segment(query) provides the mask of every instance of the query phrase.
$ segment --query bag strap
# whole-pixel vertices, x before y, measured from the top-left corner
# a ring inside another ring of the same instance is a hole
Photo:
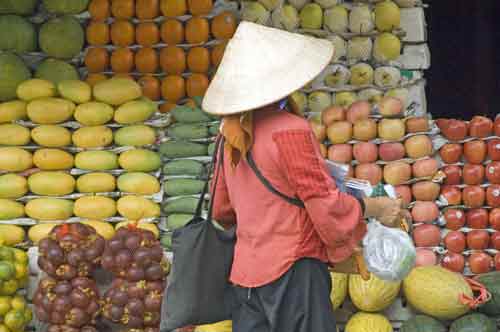
[[[217,165],[217,169],[215,171],[215,180],[211,194],[209,205],[208,213],[207,217],[207,221],[212,221],[213,205],[214,207],[215,195],[216,185],[217,185],[220,173],[221,172],[223,171],[224,163],[224,139],[222,135],[221,134],[220,144],[216,148],[214,153],[214,157],[216,160],[214,164],[214,168],[216,164]],[[218,154],[218,162],[217,164],[217,159],[216,154]]]
[[[201,215],[203,208],[203,204],[205,200],[205,198],[209,190],[210,176],[212,174],[213,174],[217,159],[217,151],[219,151],[219,147],[220,147],[223,140],[223,136],[220,136],[216,138],[214,153],[212,157],[212,159],[209,165],[209,168],[206,180],[199,200],[195,211],[195,216],[197,217],[201,217]],[[213,200],[212,197],[211,200]]]
[[[280,197],[289,203],[298,207],[303,208],[305,207],[303,202],[299,199],[290,197],[282,193],[275,188],[263,175],[258,168],[254,160],[250,151],[247,154],[247,161],[250,167],[261,182],[270,192]]]

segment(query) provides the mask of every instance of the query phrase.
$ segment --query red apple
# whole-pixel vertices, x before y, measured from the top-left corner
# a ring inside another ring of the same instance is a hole
[[[463,181],[465,184],[472,185],[478,185],[483,183],[484,181],[484,176],[485,172],[484,167],[483,165],[474,164],[470,164],[468,163],[464,165],[463,170]]]
[[[416,251],[416,258],[415,265],[416,267],[423,266],[431,266],[436,265],[437,261],[437,257],[435,253],[430,249],[424,248],[417,248]]]
[[[485,160],[487,153],[487,147],[485,142],[480,140],[476,140],[474,141],[466,142],[464,145],[464,156],[466,160],[470,163],[475,164],[480,164]]]
[[[446,222],[446,228],[453,230],[458,230],[462,228],[465,224],[466,220],[465,214],[463,211],[458,209],[450,208],[451,209],[447,209],[444,213],[444,218]]]
[[[377,185],[382,179],[382,170],[380,166],[374,163],[370,163],[366,164],[361,164],[356,166],[355,171],[355,177],[359,179],[362,179],[367,180],[373,185]]]
[[[465,250],[466,246],[466,237],[462,232],[458,231],[450,231],[445,237],[443,241],[446,248],[450,251],[456,253],[461,253]]]
[[[457,185],[461,184],[462,180],[462,169],[460,166],[454,165],[448,165],[443,168],[443,172],[446,176],[444,183],[447,185]]]
[[[491,163],[486,166],[486,177],[490,183],[495,184],[500,184],[500,161],[492,161]]]
[[[380,145],[379,150],[379,155],[381,159],[382,160],[387,162],[390,161],[394,161],[399,160],[404,158],[406,152],[403,144],[398,142],[393,142],[395,143],[384,143]]]
[[[433,153],[433,147],[431,139],[425,135],[418,135],[410,137],[406,140],[404,144],[406,152],[408,157],[414,159],[418,159],[429,156]]]
[[[469,249],[476,250],[480,250],[487,249],[490,241],[489,233],[485,230],[471,230],[467,235],[467,245]]]
[[[488,150],[488,155],[490,159],[496,161],[500,161],[500,139],[494,138],[496,139],[489,140],[487,144]]]
[[[365,101],[356,101],[350,106],[346,113],[346,120],[353,124],[359,120],[366,119],[368,119],[370,115],[371,111],[371,105],[369,102]]]
[[[331,143],[336,144],[343,144],[348,142],[352,137],[352,124],[346,121],[339,121],[331,124],[326,130],[326,134]]]
[[[489,215],[487,210],[482,208],[477,208],[473,209],[470,209],[466,214],[466,218],[467,226],[471,228],[478,229],[486,229],[488,226]]]
[[[467,124],[463,121],[453,119],[447,120],[449,119],[438,119],[437,124],[441,131],[444,137],[448,138],[450,140],[455,141],[459,141],[464,139],[467,135]]]
[[[446,185],[441,187],[441,195],[445,198],[448,203],[448,205],[460,205],[462,201],[462,194],[459,188],[458,188],[454,186]]]
[[[489,216],[489,223],[492,228],[498,231],[500,231],[500,208],[495,208],[491,210]]]
[[[449,252],[443,258],[441,262],[442,267],[454,272],[461,273],[463,272],[465,265],[465,259],[462,254],[460,254]]]
[[[312,128],[314,134],[316,138],[319,142],[323,142],[326,138],[326,126],[313,120],[310,120],[309,122]]]
[[[436,220],[439,216],[439,210],[437,205],[435,202],[421,201],[416,201],[411,211],[412,218],[414,223],[431,223]]]
[[[469,126],[469,130],[470,136],[474,137],[481,138],[487,137],[491,135],[493,130],[493,121],[486,117],[482,116],[474,116],[470,122]]]
[[[344,121],[346,118],[346,110],[339,106],[331,106],[323,111],[322,114],[322,122],[326,127],[330,126],[333,122],[340,121]]]
[[[500,271],[500,252],[496,254],[494,258],[494,266],[496,271]]]
[[[440,193],[440,185],[431,181],[423,181],[412,184],[412,193],[416,200],[423,201],[435,201],[438,197]]]
[[[360,141],[369,141],[375,139],[377,136],[377,124],[375,120],[371,119],[364,119],[356,121],[353,127],[353,138]]]
[[[464,204],[469,207],[473,208],[477,208],[483,206],[485,201],[485,192],[483,188],[479,186],[466,186],[468,187],[464,188],[462,193]]]
[[[427,116],[422,116],[424,117],[413,117],[407,120],[406,123],[406,132],[410,133],[414,133],[425,132],[429,131],[429,121]]]
[[[404,109],[404,106],[401,100],[397,98],[391,97],[383,97],[377,104],[379,112],[383,117],[390,117],[398,115],[402,113]]]
[[[463,152],[463,148],[461,144],[455,143],[448,143],[441,147],[441,148],[439,152],[440,156],[444,163],[451,164],[457,163],[461,160]]]
[[[412,195],[411,190],[409,185],[398,185],[400,186],[395,186],[395,190],[397,195],[402,199],[405,206],[411,203],[412,199]]]
[[[350,163],[352,161],[353,153],[352,145],[348,144],[338,144],[334,145],[331,145],[328,149],[328,159],[329,159],[335,162],[346,164]]]
[[[435,175],[439,168],[438,162],[436,159],[430,158],[426,158],[428,159],[424,159],[416,161],[412,166],[412,172],[414,177],[416,178],[427,177],[431,177]]]
[[[383,175],[384,181],[388,184],[395,186],[396,185],[400,185],[406,182],[411,179],[411,166],[407,163],[396,161],[397,162],[392,162],[385,165],[383,171]]]
[[[376,161],[378,156],[378,149],[376,144],[371,142],[359,142],[354,145],[353,150],[353,154],[355,159],[360,163],[372,163]]]
[[[492,234],[490,238],[491,246],[493,249],[500,250],[500,232],[496,232]]]
[[[487,189],[486,196],[487,204],[492,207],[500,207],[500,185],[496,184],[491,184]]]
[[[494,135],[496,136],[500,136],[500,117],[497,116],[494,122]]]
[[[472,273],[477,274],[481,274],[486,273],[490,271],[492,266],[493,266],[493,261],[492,257],[487,254],[483,252],[475,252],[473,253],[472,253],[468,260],[470,269]]]
[[[413,237],[415,244],[415,246],[420,247],[435,247],[439,245],[441,241],[441,235],[439,227],[435,225],[429,224],[425,224],[415,227],[413,230]]]

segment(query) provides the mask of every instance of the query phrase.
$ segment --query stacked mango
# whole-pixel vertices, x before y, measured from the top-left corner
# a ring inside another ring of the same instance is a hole
[[[88,220],[106,239],[114,235],[113,227],[102,221],[123,222],[145,220],[152,221],[160,215],[159,205],[155,201],[161,200],[161,189],[159,181],[160,156],[153,150],[157,137],[157,127],[166,124],[162,118],[155,118],[156,105],[142,95],[140,86],[131,80],[117,79],[100,82],[93,89],[83,81],[63,81],[56,85],[47,80],[33,79],[21,83],[17,90],[18,100],[0,104],[5,118],[1,126],[0,171],[0,214],[3,223],[26,225],[41,224],[33,226],[29,233],[31,240],[36,243],[48,233],[58,222]],[[157,231],[155,224],[146,224],[152,228]]]
[[[87,27],[86,34],[88,46],[84,61],[88,72],[87,81],[92,83],[110,76],[123,76],[136,79],[142,87],[144,95],[154,101],[162,101],[161,112],[167,112],[177,104],[186,102],[187,99],[203,95],[208,86],[211,76],[222,57],[226,42],[233,34],[236,28],[236,19],[231,10],[235,5],[229,5],[222,1],[214,3],[210,0],[124,0],[120,1],[92,0],[89,5],[91,20]]]
[[[216,117],[209,116],[200,109],[201,98],[194,98],[199,103],[194,106],[177,106],[170,113],[175,122],[167,128],[166,135],[158,150],[165,163],[163,167],[163,177],[165,192],[165,198],[163,206],[163,212],[167,217],[165,230],[171,231],[186,224],[194,215],[198,202],[199,196],[202,191],[209,172],[207,164],[210,160],[214,149],[214,140],[219,130],[219,122]],[[169,249],[169,234],[164,237],[164,245]]]

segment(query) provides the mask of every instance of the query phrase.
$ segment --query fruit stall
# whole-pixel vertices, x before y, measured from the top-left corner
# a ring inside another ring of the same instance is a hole
[[[333,288],[331,298],[341,332],[496,331],[500,316],[500,120],[477,116],[472,119],[433,119],[426,105],[425,72],[431,66],[424,11],[433,10],[419,0],[344,1],[340,0],[20,0],[0,2],[0,332],[41,331],[55,332],[104,331],[156,332],[159,326],[162,298],[170,268],[171,233],[192,218],[205,181],[221,119],[205,114],[200,107],[204,92],[240,19],[330,40],[337,49],[331,63],[315,80],[289,97],[313,127],[325,159],[349,165],[349,175],[378,187],[389,184],[404,201],[413,217],[407,228],[417,249],[416,267],[403,282],[387,282],[372,275],[368,282],[357,275],[332,273]],[[231,331],[231,321],[208,326],[186,327],[185,331],[218,332]],[[478,295],[484,304],[473,301]]]

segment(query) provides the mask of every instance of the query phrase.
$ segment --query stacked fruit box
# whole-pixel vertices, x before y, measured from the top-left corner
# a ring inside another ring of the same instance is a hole
[[[162,112],[167,112],[178,104],[184,104],[194,97],[199,97],[203,95],[208,86],[210,78],[221,59],[227,39],[231,37],[236,28],[236,19],[234,15],[235,6],[220,0],[213,4],[211,0],[196,1],[174,0],[151,1],[147,0],[126,0],[120,1],[92,0],[89,5],[89,12],[91,19],[87,26],[86,33],[88,46],[86,50],[84,62],[88,73],[87,80],[92,83],[111,76],[123,76],[135,79],[141,84],[145,96],[156,102],[160,102]]]
[[[425,243],[429,251],[433,251],[440,257],[439,261],[441,265],[453,271],[469,275],[483,274],[495,270],[500,270],[500,229],[498,218],[500,203],[499,197],[500,189],[500,166],[499,161],[500,141],[499,118],[494,121],[482,116],[474,116],[470,122],[452,119],[438,119],[437,123],[441,129],[441,136],[435,137],[435,143],[439,151],[438,161],[445,176],[444,184],[441,188],[441,196],[434,208],[436,214],[429,217],[425,237],[434,239]],[[437,212],[437,206],[440,210],[439,218]],[[439,227],[445,228],[440,231]]]

